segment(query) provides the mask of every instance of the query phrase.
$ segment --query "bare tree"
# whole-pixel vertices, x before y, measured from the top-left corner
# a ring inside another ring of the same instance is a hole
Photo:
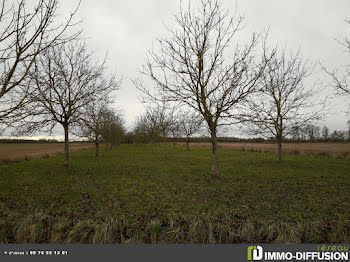
[[[332,70],[326,69],[324,66],[323,68],[327,74],[328,73],[331,76],[332,80],[333,86],[337,92],[338,95],[345,96],[349,96],[350,98],[350,64],[346,65],[345,64],[344,72],[345,70],[344,74],[339,74],[338,70],[336,69]],[[350,56],[350,38],[346,37],[344,39],[340,40],[335,40],[345,49],[345,53],[346,51]],[[349,19],[345,21],[350,27],[350,19]]]
[[[155,111],[155,109],[149,107],[144,114],[138,117],[134,128],[134,134],[136,137],[138,142],[144,143],[150,143],[152,152],[153,152],[153,145],[160,136],[160,132],[159,130],[158,123]]]
[[[101,121],[102,124],[101,129],[101,134],[105,144],[105,150],[107,153],[108,149],[108,142],[110,142],[111,134],[111,127],[113,120],[113,116],[114,118],[113,112],[107,108],[104,108],[106,109],[102,112]]]
[[[175,108],[173,107],[164,100],[160,101],[160,102],[156,103],[153,112],[155,121],[163,140],[164,158],[165,159],[167,159],[167,138],[172,129],[174,116],[174,112]]]
[[[182,133],[181,126],[181,117],[179,113],[180,112],[174,112],[172,116],[170,128],[169,128],[173,141],[173,146],[174,150],[176,147],[176,143],[177,139],[181,137]]]
[[[177,28],[167,28],[170,37],[156,40],[159,48],[149,52],[146,64],[141,72],[152,79],[156,84],[154,92],[145,86],[141,80],[134,80],[135,85],[146,95],[153,98],[164,97],[168,101],[177,101],[187,105],[202,115],[210,131],[212,148],[212,172],[214,176],[220,176],[218,164],[217,143],[217,131],[219,126],[228,124],[228,119],[232,119],[234,109],[253,91],[262,70],[260,64],[256,63],[256,57],[254,53],[254,49],[258,43],[259,35],[253,34],[251,39],[247,44],[235,45],[233,41],[237,34],[243,27],[243,17],[234,15],[230,17],[228,11],[223,10],[220,0],[203,0],[198,10],[191,10],[191,3],[185,11],[181,6],[179,14],[175,16]]]
[[[125,136],[126,130],[124,122],[124,120],[121,114],[117,114],[114,118],[114,120],[111,126],[111,135],[110,137],[111,149],[113,149],[113,146],[116,146],[121,144],[123,139]]]
[[[64,165],[69,167],[69,127],[78,123],[83,114],[84,107],[96,100],[104,97],[106,92],[113,90],[118,87],[119,84],[114,75],[107,80],[102,76],[105,70],[105,63],[96,61],[93,56],[93,52],[88,51],[85,44],[77,41],[73,41],[67,45],[52,46],[41,53],[35,63],[31,76],[36,86],[35,92],[30,95],[32,106],[31,108],[33,116],[24,127],[26,132],[34,132],[38,129],[42,131],[43,128],[48,127],[50,131],[59,123],[64,129],[65,144]]]
[[[101,116],[101,134],[105,142],[105,149],[107,152],[108,148],[108,143],[110,143],[110,149],[112,149],[114,145],[116,145],[120,144],[122,137],[123,136],[125,132],[124,121],[122,115],[116,110],[112,108],[109,108],[105,106]]]
[[[183,134],[186,138],[186,147],[188,151],[190,151],[189,142],[190,144],[190,139],[200,128],[203,123],[203,117],[197,113],[196,112],[186,111],[182,111],[180,115],[181,130]]]
[[[330,136],[330,139],[337,142],[341,142],[345,140],[345,132],[343,131],[334,130]]]
[[[103,129],[102,131],[103,125],[103,117],[106,110],[106,106],[107,102],[104,98],[100,100],[92,101],[84,106],[82,116],[79,121],[78,130],[77,132],[82,136],[87,138],[95,143],[95,156],[98,157],[99,155],[99,146],[102,139]]]
[[[146,144],[148,141],[147,131],[147,127],[146,123],[145,123],[147,119],[144,114],[140,116],[138,116],[133,129],[133,135],[135,139],[135,142],[138,143]]]
[[[282,140],[293,132],[297,127],[298,131],[305,125],[320,118],[321,113],[315,91],[313,87],[306,87],[304,84],[305,80],[310,74],[311,70],[310,63],[302,58],[299,52],[293,54],[287,55],[284,49],[279,52],[277,48],[271,49],[272,57],[266,54],[269,52],[265,47],[264,53],[265,53],[266,66],[264,72],[261,77],[262,81],[259,93],[250,99],[248,112],[246,114],[250,120],[248,125],[250,131],[254,134],[258,134],[263,136],[276,138],[278,145],[278,161],[282,161]]]
[[[305,130],[306,130],[308,136],[308,140],[310,141],[314,141],[319,138],[320,138],[320,127],[312,124],[309,124],[305,126]]]
[[[68,34],[68,29],[77,23],[72,20],[77,10],[74,10],[64,22],[58,23],[58,0],[48,0],[28,1],[24,0],[14,1],[2,0],[0,6],[0,124],[6,121],[10,123],[16,121],[16,117],[25,117],[26,115],[23,109],[28,101],[28,96],[31,91],[30,88],[34,84],[26,80],[35,60],[40,53],[48,48],[57,44],[69,41],[76,38],[81,33],[78,31]]]
[[[299,126],[293,126],[292,125],[290,134],[293,140],[295,141],[299,141],[301,136],[301,127]]]
[[[326,126],[325,125],[322,129],[322,138],[324,141],[328,141],[329,137],[329,128]]]

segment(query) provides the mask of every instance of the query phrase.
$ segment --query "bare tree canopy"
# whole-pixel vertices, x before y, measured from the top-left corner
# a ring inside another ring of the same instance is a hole
[[[113,91],[117,89],[120,84],[116,79],[115,74],[109,78],[104,77],[105,65],[105,61],[99,62],[94,59],[93,52],[87,50],[85,43],[75,41],[68,44],[52,46],[40,53],[39,57],[35,62],[31,75],[36,87],[33,93],[30,94],[32,116],[24,126],[23,132],[34,132],[38,130],[42,130],[47,126],[51,131],[58,123],[64,128],[65,134],[66,151],[65,165],[69,165],[68,158],[69,126],[77,124],[83,115],[84,108],[95,100],[101,99]]]
[[[330,70],[323,67],[324,70],[331,76],[332,80],[333,87],[334,87],[338,95],[344,96],[342,95],[349,96],[350,99],[350,64],[348,64],[344,66],[344,74],[340,74],[338,69]],[[348,37],[344,37],[344,39],[336,41],[344,48],[346,53],[350,54],[350,38]],[[349,19],[345,21],[350,27],[350,19]],[[349,104],[350,106],[350,101]]]
[[[255,96],[251,96],[249,100],[247,112],[244,117],[247,117],[249,129],[252,134],[276,138],[278,145],[278,161],[281,161],[282,148],[282,139],[295,132],[309,123],[321,119],[324,102],[319,101],[316,96],[320,92],[313,87],[309,87],[305,85],[305,80],[311,75],[311,65],[308,60],[303,59],[299,52],[288,55],[285,49],[279,51],[277,47],[269,51],[265,49],[264,56],[266,66],[262,75],[259,91]]]
[[[212,170],[214,176],[219,176],[217,149],[217,126],[227,124],[227,120],[232,118],[234,110],[239,103],[252,93],[262,71],[254,53],[254,49],[258,43],[259,35],[254,33],[247,44],[238,44],[233,41],[237,34],[243,27],[243,17],[235,15],[231,17],[227,11],[223,9],[220,1],[203,0],[198,10],[192,10],[190,3],[186,11],[182,6],[179,13],[175,16],[176,28],[167,28],[170,37],[156,40],[158,48],[149,52],[146,64],[142,71],[143,74],[151,78],[156,84],[156,90],[154,94],[139,80],[134,81],[135,85],[147,96],[153,98],[164,97],[168,101],[178,101],[189,106],[202,115],[206,122],[210,131],[212,140],[212,155],[213,159]]]
[[[54,45],[59,43],[63,43],[75,38],[80,34],[80,30],[68,33],[68,29],[77,24],[73,20],[75,14],[77,10],[75,10],[62,23],[58,22],[58,0],[47,0],[29,1],[23,0],[15,1],[3,0],[0,6],[0,124],[7,120],[14,121],[15,117],[23,116],[23,111],[18,111],[23,108],[28,101],[27,99],[30,92],[31,82],[25,81],[36,58],[41,52]]]

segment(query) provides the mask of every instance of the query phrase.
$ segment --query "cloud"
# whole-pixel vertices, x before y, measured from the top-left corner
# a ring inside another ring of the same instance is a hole
[[[91,37],[88,41],[91,48],[95,49],[98,55],[104,56],[107,51],[109,56],[108,63],[112,71],[117,69],[119,74],[123,74],[125,80],[119,93],[115,104],[124,110],[128,126],[132,125],[134,119],[144,109],[137,97],[137,92],[130,80],[138,75],[138,70],[144,62],[146,52],[151,48],[155,38],[167,34],[162,22],[171,25],[174,21],[173,14],[177,13],[180,1],[172,0],[130,0],[126,1],[118,0],[101,0],[97,1],[83,0],[78,14],[83,20],[82,26],[86,36]],[[237,5],[238,11],[246,15],[247,32],[261,31],[270,26],[270,42],[282,44],[294,49],[301,47],[304,55],[316,61],[320,60],[328,66],[333,68],[349,62],[349,56],[344,56],[341,48],[333,38],[336,37],[340,38],[345,36],[349,31],[343,20],[349,18],[350,0],[339,0],[335,1],[329,0],[296,0],[292,1],[282,0],[239,0],[235,1],[223,0],[224,5],[233,14]],[[330,119],[331,128],[338,129],[344,128],[346,120],[343,113],[339,113]],[[78,1],[62,1],[61,5],[63,12],[68,12]],[[348,106],[348,100],[340,99],[339,109]]]

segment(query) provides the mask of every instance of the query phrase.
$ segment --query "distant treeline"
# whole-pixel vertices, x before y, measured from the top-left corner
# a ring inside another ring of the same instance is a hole
[[[335,131],[329,137],[313,136],[309,137],[303,136],[298,137],[296,136],[289,138],[282,139],[284,143],[298,143],[313,142],[317,143],[322,142],[335,142],[339,143],[350,142],[350,138],[345,135],[334,136],[342,131]],[[274,138],[265,138],[261,137],[253,138],[223,137],[218,137],[216,142],[225,143],[277,143],[277,140]],[[125,144],[142,143],[140,144],[152,142],[146,137],[141,138],[137,135],[132,132],[130,132],[123,135],[122,134],[119,142]],[[0,143],[64,143],[64,141],[60,141],[55,139],[42,139],[38,140],[22,139],[0,139]],[[204,136],[200,137],[193,137],[189,138],[189,142],[194,143],[210,143],[212,138]],[[186,143],[188,138],[184,137],[167,137],[166,142]],[[156,143],[165,141],[163,137],[159,135],[152,141]],[[88,143],[92,141],[80,140],[76,141],[71,141],[71,143]],[[105,141],[101,139],[101,143],[105,143]]]
[[[0,143],[7,143],[11,144],[24,143],[30,143],[34,144],[43,143],[64,143],[64,141],[61,141],[53,139],[42,139],[38,140],[22,139],[0,139]],[[88,141],[71,141],[71,143],[88,143]]]
[[[256,138],[248,138],[226,137],[218,137],[216,142],[225,143],[277,143],[277,140],[274,138],[264,138],[260,137]],[[302,143],[309,142],[307,143],[331,142],[335,142],[339,143],[350,142],[350,140],[343,137],[332,137],[325,139],[319,137],[314,139],[306,138],[287,138],[283,139],[283,143]],[[148,139],[141,140],[136,136],[132,133],[127,133],[122,140],[122,143],[132,144],[133,143],[151,143]],[[193,137],[189,138],[191,143],[210,143],[212,138],[203,136],[201,137]],[[174,138],[168,137],[166,142],[187,143],[187,137],[180,137]],[[160,136],[153,142],[162,142],[163,138]]]

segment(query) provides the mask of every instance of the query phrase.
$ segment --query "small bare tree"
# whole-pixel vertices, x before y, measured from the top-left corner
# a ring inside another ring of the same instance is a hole
[[[114,75],[107,80],[102,77],[105,69],[104,62],[94,61],[93,52],[88,51],[85,44],[77,41],[73,41],[67,45],[61,45],[53,46],[42,52],[36,60],[34,66],[31,76],[36,86],[35,91],[30,96],[32,104],[31,108],[33,117],[29,119],[27,123],[24,127],[26,132],[33,132],[48,127],[50,131],[59,123],[64,129],[65,146],[64,165],[69,167],[69,127],[78,123],[83,115],[84,108],[95,100],[101,99],[108,92],[115,89],[119,84]]]
[[[102,122],[101,130],[101,134],[105,142],[105,148],[106,152],[108,149],[108,143],[110,143],[110,149],[112,149],[114,145],[116,145],[120,144],[122,137],[123,136],[125,132],[124,121],[122,115],[116,110],[112,108],[105,107],[102,113],[101,118],[101,124]]]
[[[301,130],[300,126],[292,126],[291,129],[290,135],[294,141],[299,141],[301,136]]]
[[[249,108],[247,114],[249,121],[248,126],[251,133],[257,135],[257,134],[268,137],[272,136],[276,138],[278,145],[278,161],[282,161],[282,139],[294,132],[298,128],[298,137],[302,127],[311,122],[320,119],[322,110],[320,110],[318,102],[314,88],[309,88],[304,85],[305,79],[311,75],[311,68],[310,63],[302,58],[299,52],[288,56],[285,50],[278,51],[276,48],[271,51],[272,56],[267,55],[268,50],[264,49],[266,63],[266,67],[261,77],[262,81],[260,87],[260,92],[250,99],[248,104]]]
[[[137,139],[137,141],[146,144],[146,143],[150,143],[152,152],[153,152],[153,145],[160,136],[160,133],[156,116],[155,109],[151,107],[147,108],[145,113],[137,118],[133,132]]]
[[[28,96],[34,83],[27,81],[28,75],[33,65],[35,60],[40,53],[48,48],[57,44],[69,41],[76,38],[81,33],[78,31],[68,34],[68,29],[76,24],[73,20],[75,14],[77,10],[73,11],[66,21],[60,23],[57,21],[58,15],[58,0],[36,0],[29,3],[25,0],[14,1],[2,0],[0,6],[0,124],[5,122],[12,123],[16,122],[16,118],[22,118],[27,115],[25,110],[22,110],[28,102]]]
[[[191,137],[198,131],[203,123],[203,119],[202,116],[195,112],[187,111],[182,111],[179,116],[180,122],[181,133],[185,136],[186,140],[186,147],[189,152],[190,150],[190,145],[189,147]]]
[[[111,148],[112,150],[114,146],[117,146],[121,144],[123,139],[124,139],[126,132],[126,130],[123,117],[121,117],[123,116],[119,114],[117,115],[116,115],[113,122],[111,126],[111,134],[110,138]]]
[[[148,141],[147,131],[147,127],[145,123],[146,121],[146,117],[143,115],[139,116],[138,116],[134,125],[134,127],[132,132],[136,143],[139,144],[146,144]]]
[[[95,142],[95,156],[98,157],[99,155],[99,147],[102,137],[103,129],[102,131],[103,123],[103,116],[106,110],[107,101],[104,99],[93,101],[84,106],[82,116],[79,121],[78,129],[77,133],[81,136],[86,137],[91,141]]]
[[[167,159],[167,138],[169,134],[172,130],[174,123],[173,118],[174,120],[174,107],[172,107],[164,100],[156,104],[153,110],[154,118],[156,122],[156,125],[161,135],[163,140],[164,158],[165,159]]]
[[[181,137],[182,133],[181,126],[181,120],[179,112],[174,112],[172,116],[172,120],[171,121],[172,123],[170,127],[170,131],[173,141],[173,147],[175,150],[176,146],[176,143],[177,139]]]
[[[314,141],[318,139],[319,137],[320,139],[320,127],[312,124],[309,124],[305,126],[306,131],[308,136],[308,140],[310,141]]]
[[[342,131],[334,130],[330,136],[330,139],[336,142],[341,142],[345,140],[345,131]]]
[[[157,100],[159,96],[169,101],[182,102],[202,115],[210,131],[212,148],[212,172],[214,176],[220,176],[218,164],[217,143],[217,131],[219,126],[228,124],[228,119],[232,119],[234,108],[253,92],[262,70],[261,64],[257,62],[254,49],[258,42],[259,35],[253,34],[251,40],[246,44],[234,45],[233,41],[237,34],[242,29],[243,17],[234,15],[230,17],[228,11],[223,10],[220,0],[202,0],[199,9],[193,12],[190,3],[187,11],[180,7],[180,12],[175,17],[177,28],[168,28],[169,37],[156,40],[159,48],[149,52],[147,61],[142,72],[156,83],[154,92],[145,86],[141,80],[134,80],[135,84],[143,94]]]
[[[322,131],[322,138],[324,141],[328,141],[329,139],[329,128],[327,126],[323,126]]]
[[[113,120],[113,112],[107,108],[104,108],[106,109],[102,112],[101,121],[102,124],[101,129],[101,134],[105,144],[105,150],[107,153],[108,149],[108,142],[110,141],[111,133],[111,127]]]

